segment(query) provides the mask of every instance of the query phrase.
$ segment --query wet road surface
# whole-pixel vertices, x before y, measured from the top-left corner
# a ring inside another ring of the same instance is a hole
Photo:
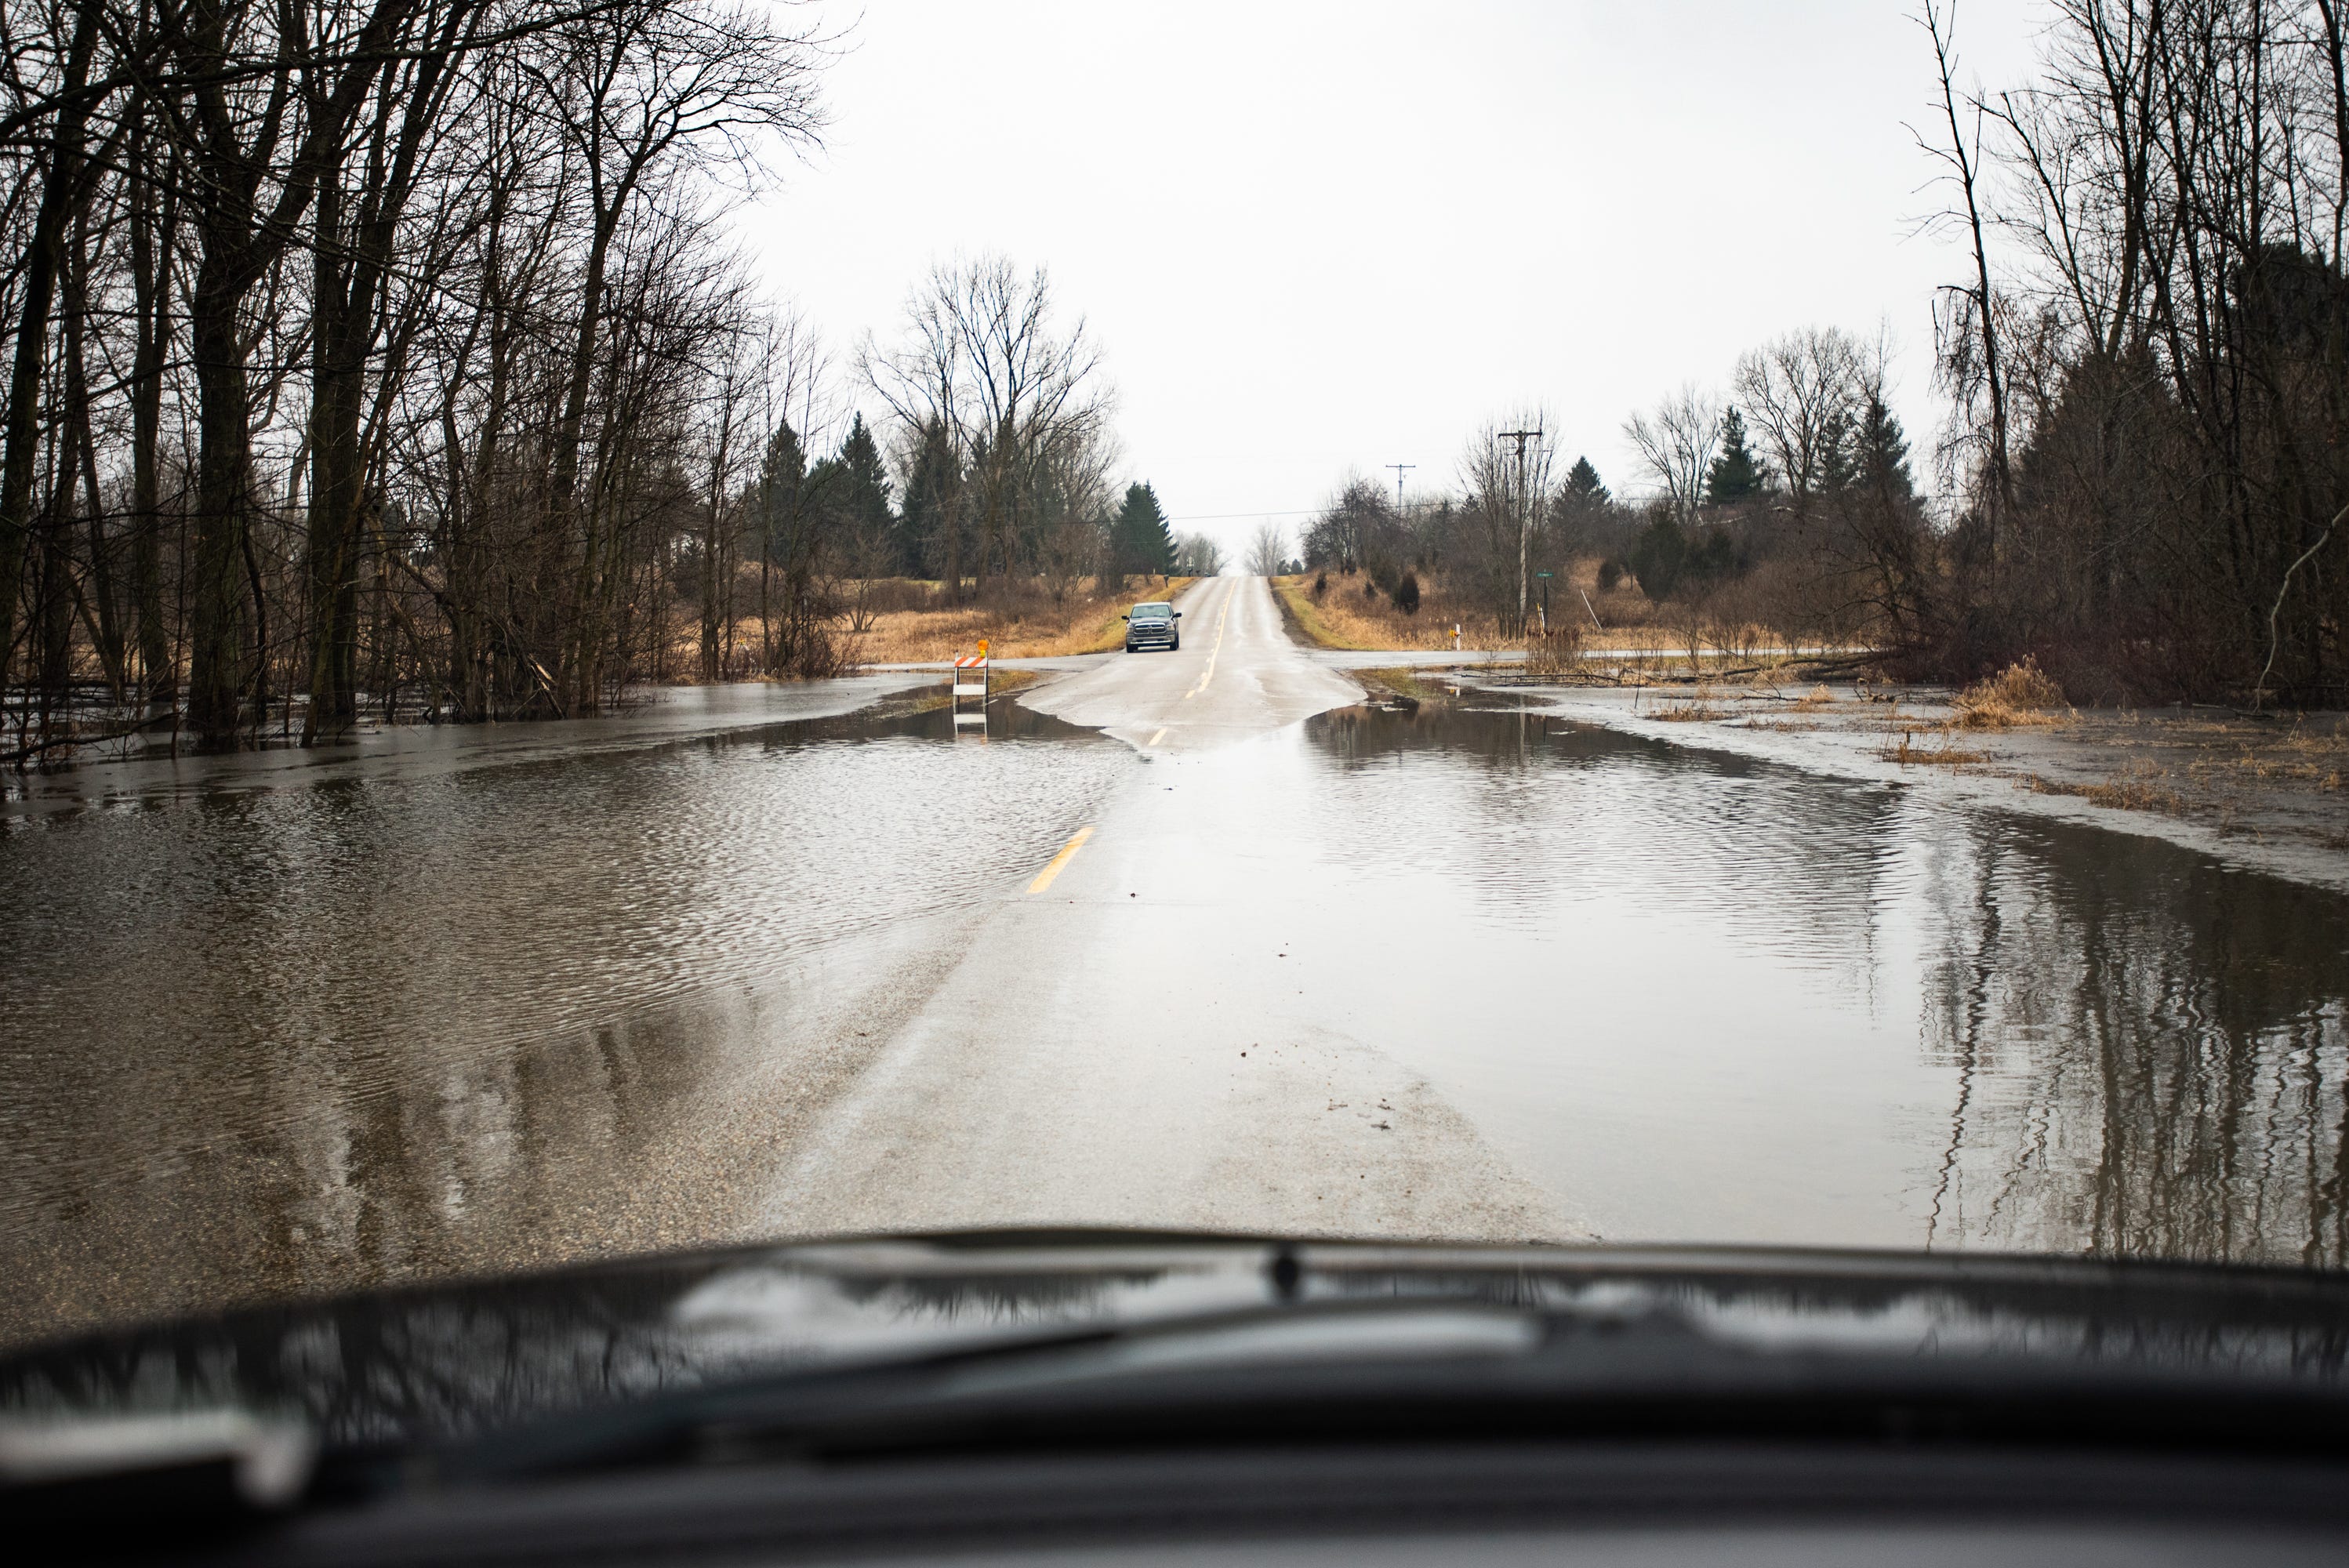
[[[907,678],[692,694],[617,721],[385,737],[348,748],[53,775],[0,813],[0,1338],[238,1300],[698,1243],[901,1225],[1115,1222],[1390,1235],[1781,1241],[2343,1262],[2349,1197],[2349,902],[2163,844],[1572,724],[1495,696],[1391,713],[1286,642],[1261,583],[1218,579],[1186,598],[1183,650],[1078,664],[969,736],[900,696]]]

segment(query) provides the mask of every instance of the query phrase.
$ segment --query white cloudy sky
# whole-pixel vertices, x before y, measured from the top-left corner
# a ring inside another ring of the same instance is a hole
[[[1793,325],[1830,323],[1892,335],[1899,406],[1921,454],[1938,414],[1929,382],[1930,290],[1966,264],[1953,243],[1914,233],[1933,170],[1902,124],[1928,125],[1931,57],[1902,0],[1387,3],[1106,4],[1092,0],[871,0],[822,13],[846,38],[824,87],[833,124],[815,150],[740,218],[762,277],[844,351],[863,330],[891,331],[909,284],[933,260],[993,251],[1049,267],[1065,305],[1083,315],[1107,351],[1130,473],[1152,480],[1173,515],[1235,542],[1261,516],[1310,510],[1348,469],[1413,461],[1414,484],[1452,484],[1464,439],[1480,420],[1530,399],[1551,409],[1568,455],[1586,450],[1619,491],[1640,489],[1619,428],[1627,413],[1686,380],[1723,385],[1740,349]],[[1962,0],[1959,35],[1966,75],[2000,85],[2028,67],[2037,20],[2035,0]]]

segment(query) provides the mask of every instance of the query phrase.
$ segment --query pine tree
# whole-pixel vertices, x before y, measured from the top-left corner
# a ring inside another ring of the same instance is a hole
[[[1822,495],[1836,495],[1859,480],[1858,459],[1859,444],[1857,428],[1847,412],[1837,411],[1828,416],[1823,426],[1820,443],[1822,454],[1816,483],[1816,490]]]
[[[1586,455],[1577,459],[1566,480],[1563,492],[1572,500],[1593,505],[1604,505],[1613,499]]]
[[[958,480],[957,466],[944,430],[934,424],[926,429],[916,451],[899,518],[898,531],[900,564],[910,576],[944,578],[948,560],[959,561],[959,553],[948,535],[954,490]]]
[[[1850,465],[1854,480],[1899,505],[1907,506],[1917,500],[1905,435],[1898,420],[1880,399],[1871,396],[1853,435]]]
[[[1707,473],[1705,498],[1707,504],[1718,506],[1736,503],[1760,494],[1764,487],[1764,468],[1749,448],[1745,425],[1738,410],[1733,406],[1726,410],[1722,424],[1719,452]]]
[[[761,556],[770,562],[781,561],[790,551],[792,536],[802,512],[807,474],[805,454],[799,438],[788,422],[780,422],[770,440],[762,460],[760,481],[760,526]]]
[[[881,454],[860,414],[855,415],[838,458],[844,494],[842,499],[843,512],[854,538],[879,540],[892,536],[897,520],[889,501],[891,488]]]
[[[1141,573],[1162,573],[1173,570],[1175,545],[1154,489],[1148,483],[1131,484],[1112,526],[1111,539],[1113,570],[1122,575]]]

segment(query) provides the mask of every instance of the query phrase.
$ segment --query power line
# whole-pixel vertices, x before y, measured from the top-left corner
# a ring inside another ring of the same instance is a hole
[[[1256,519],[1286,516],[1319,516],[1329,509],[1312,508],[1292,511],[1251,511],[1236,513],[1217,514],[1188,514],[1169,517],[1165,520],[1170,522],[1244,519]]]

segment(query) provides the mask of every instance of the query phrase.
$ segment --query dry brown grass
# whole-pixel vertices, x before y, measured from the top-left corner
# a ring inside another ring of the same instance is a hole
[[[1940,746],[1919,746],[1914,744],[1913,732],[1904,732],[1898,745],[1882,750],[1878,754],[1884,759],[1906,765],[1928,765],[1936,764],[1956,766],[1982,763],[1989,759],[1987,753],[1961,749],[1951,747],[1945,738]]]
[[[2065,705],[2062,688],[2028,656],[1991,678],[1966,688],[1954,698],[1957,714],[1952,722],[1958,728],[1978,730],[2051,726],[2063,721],[2056,710]]]
[[[1526,638],[1524,668],[1529,675],[1554,676],[1572,671],[1579,673],[1583,667],[1581,655],[1585,640],[1580,627],[1568,623],[1552,628],[1547,635],[1535,634]]]
[[[1368,578],[1316,573],[1271,579],[1278,598],[1308,641],[1319,646],[1353,650],[1450,649],[1455,623],[1463,626],[1463,648],[1485,649],[1499,646],[1490,622],[1474,619],[1454,601],[1439,581],[1423,578],[1421,607],[1415,614],[1406,614],[1381,595],[1364,595]],[[1326,578],[1324,591],[1317,596],[1312,591],[1315,582]]]
[[[1728,710],[1712,706],[1712,693],[1701,689],[1683,701],[1658,705],[1643,716],[1654,720],[1668,722],[1700,722],[1715,720],[1730,717]]]
[[[1557,673],[1579,666],[1575,660],[1549,655],[1591,648],[1622,650],[1643,662],[1654,656],[1669,667],[1696,670],[1730,664],[1779,663],[1758,654],[1759,648],[1786,644],[1786,635],[1761,624],[1667,624],[1659,617],[1682,617],[1686,606],[1653,604],[1629,583],[1603,592],[1596,588],[1597,558],[1578,562],[1550,585],[1548,650],[1532,647],[1534,673]],[[1304,639],[1315,645],[1349,650],[1450,649],[1456,624],[1464,650],[1497,651],[1525,648],[1526,640],[1505,635],[1486,606],[1458,593],[1441,575],[1419,573],[1422,595],[1417,614],[1406,614],[1369,585],[1364,575],[1316,572],[1273,579],[1274,591]],[[1603,624],[1592,624],[1593,609]]]
[[[936,662],[974,653],[980,639],[988,640],[990,655],[999,658],[1040,657],[1112,651],[1123,644],[1123,614],[1139,599],[1170,599],[1197,580],[1177,576],[1148,587],[1122,588],[1113,583],[1093,585],[1056,603],[1040,597],[1033,603],[895,611],[880,614],[868,632],[842,634],[851,663],[863,664]]]
[[[1811,691],[1793,703],[1793,710],[1799,712],[1813,712],[1833,705],[1836,700],[1831,691],[1823,684],[1814,686]]]
[[[2140,762],[2098,784],[2080,784],[2047,779],[2034,773],[2026,781],[2033,792],[2080,798],[2108,808],[2181,814],[2188,806],[2183,797],[2161,781],[2168,771],[2153,764]]]

